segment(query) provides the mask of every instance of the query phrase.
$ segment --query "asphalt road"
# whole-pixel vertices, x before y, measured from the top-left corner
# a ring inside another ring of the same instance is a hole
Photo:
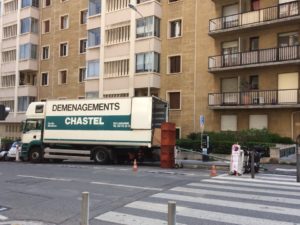
[[[131,165],[119,166],[104,166],[87,163],[36,164],[9,162],[0,162],[0,215],[7,217],[7,221],[27,220],[36,221],[40,221],[51,224],[75,225],[80,223],[81,198],[82,192],[86,191],[90,193],[90,219],[99,215],[123,206],[127,204],[174,187],[198,181],[209,176],[208,171],[190,170],[183,169],[177,170],[160,169],[159,167],[139,166],[138,171],[133,173]],[[101,224],[97,220],[94,224]]]
[[[162,169],[158,167],[140,166],[137,172],[133,172],[131,166],[101,166],[89,163],[36,164],[9,162],[0,162],[0,225],[80,225],[81,200],[82,192],[86,191],[90,193],[90,225],[115,225],[119,224],[134,225],[165,225],[167,218],[167,202],[172,200],[177,202],[177,225],[183,224],[194,225],[229,225],[233,224],[246,225],[293,225],[300,224],[300,184],[295,182],[295,167],[279,166],[269,166],[269,170],[263,173],[257,174],[254,180],[247,175],[240,177],[229,176],[218,171],[218,176],[212,179],[209,175],[209,171],[196,169]]]

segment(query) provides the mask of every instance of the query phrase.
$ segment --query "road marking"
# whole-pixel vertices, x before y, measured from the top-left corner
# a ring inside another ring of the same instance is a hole
[[[16,176],[28,178],[41,179],[45,180],[58,181],[72,181],[71,179],[59,178],[42,177],[37,176],[23,175],[18,175]]]
[[[100,182],[89,182],[92,184],[97,184],[102,185],[113,186],[118,187],[131,188],[135,189],[150,190],[159,191],[163,191],[163,189],[159,188],[148,187],[136,186],[127,185],[119,184],[108,183]]]
[[[95,218],[95,219],[108,222],[119,224],[128,225],[165,225],[169,224],[165,221],[157,219],[153,219],[145,217],[136,216],[128,214],[115,212],[108,212],[96,217]],[[177,225],[183,225],[185,224],[181,224],[177,223]]]
[[[210,220],[213,221],[233,224],[244,225],[263,225],[267,224],[278,225],[296,225],[296,223],[285,222],[276,220],[257,218],[245,216],[236,215],[212,211],[202,210],[185,207],[176,206],[176,211],[177,211],[176,215],[181,216],[190,217],[198,219]],[[140,201],[136,201],[125,206],[126,207],[142,210],[152,211],[162,213],[167,213],[167,205],[165,204],[152,203]]]
[[[272,180],[276,181],[277,180],[284,181],[288,182],[288,181],[292,182],[296,181],[296,178],[282,177],[278,177],[262,176],[257,176],[257,178],[265,180]]]
[[[289,169],[279,168],[274,169],[278,171],[292,172],[296,172],[296,169]]]
[[[265,173],[264,175],[263,173],[263,176],[274,177],[288,177],[295,178],[296,180],[296,176],[295,175],[291,175],[277,174],[269,174]]]
[[[300,186],[300,183],[292,182],[287,182],[275,181],[263,180],[247,178],[239,177],[216,177],[212,179],[223,179],[237,181],[248,181],[254,183],[261,183],[278,184],[282,184],[294,186]]]
[[[231,186],[233,185],[225,186],[215,185],[211,184],[197,183],[191,183],[187,185],[190,186],[196,187],[211,188],[216,188],[224,190],[243,191],[251,192],[256,193],[272,194],[287,195],[291,196],[292,195],[296,196],[300,196],[300,194],[299,190],[294,192],[288,191],[273,190],[267,189],[264,190],[260,189],[256,189],[243,187]]]
[[[222,184],[234,184],[239,186],[254,187],[271,188],[275,188],[285,190],[290,190],[297,191],[300,190],[296,187],[292,187],[280,185],[276,185],[276,186],[269,184],[271,185],[266,184],[252,183],[240,181],[235,181],[223,180],[209,179],[205,179],[200,181],[203,182],[215,183]]]
[[[156,198],[172,200],[179,201],[196,203],[212,205],[216,206],[229,207],[248,210],[259,211],[267,212],[269,213],[290,215],[295,216],[299,216],[299,209],[287,208],[268,205],[251,203],[230,201],[214,199],[214,200],[209,199],[201,197],[189,196],[179,195],[173,194],[160,193],[150,196]]]
[[[210,190],[205,190],[189,188],[180,187],[176,187],[171,189],[173,191],[189,193],[205,195],[212,195],[217,196],[228,197],[246,199],[256,200],[273,202],[291,204],[296,205],[300,205],[300,199],[288,198],[281,197],[275,196],[277,197],[271,196],[266,196],[247,194],[235,193],[218,191]]]
[[[2,211],[6,211],[7,209],[8,208],[1,207],[0,209],[0,213]]]
[[[4,216],[0,215],[0,220],[7,220],[8,218]]]

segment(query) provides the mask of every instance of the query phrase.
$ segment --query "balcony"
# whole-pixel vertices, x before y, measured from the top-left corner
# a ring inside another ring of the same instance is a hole
[[[208,106],[212,109],[241,109],[250,108],[248,109],[255,108],[300,108],[300,89],[292,89],[290,90],[263,90],[261,91],[257,90],[242,92],[237,92],[215,93],[208,93]]]
[[[241,52],[229,54],[214,56],[209,57],[208,62],[208,68],[210,72],[225,71],[225,70],[240,69],[255,67],[272,66],[276,65],[300,63],[300,45],[291,46],[276,48],[262,49],[255,51],[251,51]]]
[[[146,2],[152,1],[154,0],[137,0],[137,4],[140,4]],[[160,0],[156,0],[154,1],[160,2],[162,1]]]
[[[235,31],[239,29],[243,29],[250,28],[282,22],[292,21],[296,21],[300,20],[300,1],[293,1],[295,2],[290,2],[267,8],[264,8],[259,10],[242,13],[237,14],[224,17],[217,18],[209,20],[209,34],[212,35],[231,31]]]

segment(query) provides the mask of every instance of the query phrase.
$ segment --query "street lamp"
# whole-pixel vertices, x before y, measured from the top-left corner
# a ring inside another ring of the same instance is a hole
[[[146,20],[142,13],[138,10],[134,4],[130,3],[128,5],[130,9],[134,10],[136,12],[142,17],[144,26],[144,34],[146,37],[146,25],[149,26],[146,24]],[[148,80],[147,96],[150,96],[150,77],[148,78],[149,82]],[[148,71],[149,73],[149,68],[150,70],[149,65],[150,57],[149,55],[148,63],[147,68],[148,66]],[[149,52],[150,50],[150,39],[149,41]],[[149,30],[148,28],[147,31]]]

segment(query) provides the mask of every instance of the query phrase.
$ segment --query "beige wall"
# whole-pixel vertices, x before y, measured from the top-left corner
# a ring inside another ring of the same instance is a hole
[[[40,65],[40,69],[38,82],[39,86],[39,99],[57,99],[58,97],[77,98],[80,96],[84,96],[84,83],[79,83],[78,78],[78,73],[79,67],[85,67],[85,54],[79,54],[79,40],[87,37],[86,25],[80,25],[80,10],[83,10],[87,8],[87,0],[81,1],[69,1],[62,3],[58,0],[55,0],[50,7],[42,8],[41,21],[49,19],[51,20],[50,28],[51,32],[46,34],[41,34],[41,46],[50,45],[50,59],[46,60],[41,60]],[[59,26],[60,24],[60,15],[69,14],[69,28],[65,30],[60,30]],[[69,48],[67,57],[59,57],[59,43],[68,41]],[[67,80],[67,85],[58,85],[58,74],[59,70],[66,70],[68,71]],[[49,86],[40,86],[41,82],[41,72],[49,72]]]

